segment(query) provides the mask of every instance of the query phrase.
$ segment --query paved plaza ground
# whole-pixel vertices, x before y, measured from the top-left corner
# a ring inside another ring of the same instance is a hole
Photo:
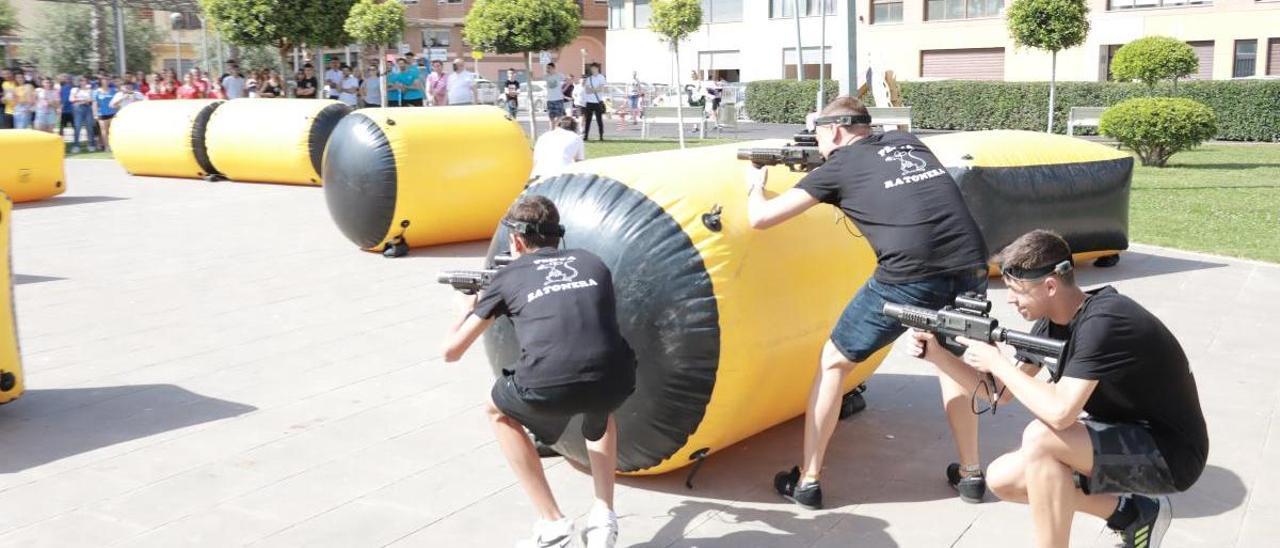
[[[334,228],[319,188],[128,177],[113,161],[68,160],[68,193],[48,201],[18,205],[13,214],[14,292],[28,387],[24,398],[0,408],[0,546],[385,546],[470,547],[508,546],[528,532],[533,513],[497,450],[481,408],[492,380],[482,351],[472,351],[461,363],[446,365],[438,358],[442,332],[455,315],[453,292],[433,280],[441,268],[478,266],[484,243],[421,249],[395,261],[358,251]],[[814,513],[780,502],[771,491],[771,474],[798,461],[801,424],[792,420],[709,458],[690,491],[682,473],[621,480],[617,504],[622,529],[619,547],[1018,547],[1030,544],[1027,509],[1007,503],[963,504],[944,485],[942,470],[954,454],[938,401],[938,387],[925,364],[895,352],[870,382],[867,411],[839,425],[824,486],[830,509]],[[1081,268],[1084,284],[1113,283],[1161,316],[1177,334],[1192,360],[1210,430],[1211,461],[1199,485],[1174,499],[1175,519],[1168,547],[1267,546],[1280,535],[1280,431],[1280,371],[1270,341],[1280,330],[1280,267],[1136,245],[1114,269]],[[548,474],[566,512],[579,517],[588,510],[590,476],[562,459],[547,459]],[[1012,404],[983,422],[986,460],[1015,444],[1028,415]],[[1096,518],[1076,520],[1074,546],[1111,546],[1116,541]],[[809,376],[814,363],[776,364]]]

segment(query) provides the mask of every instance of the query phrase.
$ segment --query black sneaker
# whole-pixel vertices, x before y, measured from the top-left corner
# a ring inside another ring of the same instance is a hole
[[[1132,503],[1137,507],[1138,517],[1127,527],[1120,532],[1126,548],[1157,548],[1171,523],[1172,516],[1170,499],[1166,496],[1155,498],[1139,495],[1130,495]]]
[[[946,470],[948,484],[957,491],[962,501],[974,504],[983,503],[986,491],[986,484],[984,474],[980,470],[976,475],[962,476],[959,463],[951,463]]]
[[[779,472],[774,479],[775,488],[782,497],[803,507],[813,510],[818,510],[822,508],[822,493],[818,482],[808,482],[800,485],[800,471],[798,467],[794,467],[788,472]]]

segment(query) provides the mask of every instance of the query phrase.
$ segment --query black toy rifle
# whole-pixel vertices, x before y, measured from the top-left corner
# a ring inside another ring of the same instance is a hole
[[[753,148],[739,149],[737,155],[739,160],[747,160],[757,167],[771,166],[780,164],[785,165],[792,171],[799,172],[805,172],[813,170],[822,165],[825,161],[818,149],[816,138],[813,132],[806,130],[794,135],[791,142],[779,148]]]
[[[511,263],[514,257],[505,253],[493,256],[493,268],[478,270],[453,270],[441,272],[438,276],[438,283],[451,285],[455,289],[467,295],[473,295],[488,286],[492,279],[499,269]]]

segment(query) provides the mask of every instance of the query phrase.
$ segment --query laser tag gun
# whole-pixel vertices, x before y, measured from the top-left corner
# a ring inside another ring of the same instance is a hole
[[[500,268],[505,267],[513,261],[513,257],[509,253],[504,253],[493,256],[493,268],[480,270],[454,270],[441,272],[438,276],[438,283],[451,285],[455,289],[467,295],[474,295],[484,288],[487,287]]]
[[[791,142],[780,148],[753,148],[739,149],[737,155],[739,160],[747,160],[757,167],[773,166],[781,164],[787,166],[792,172],[808,172],[820,166],[826,161],[819,152],[815,134],[808,129],[794,135]]]
[[[1031,335],[1031,334],[998,326],[998,320],[989,316],[992,304],[981,295],[972,292],[956,297],[955,306],[947,306],[937,311],[908,305],[885,303],[882,314],[899,321],[904,326],[928,331],[934,334],[943,346],[960,354],[965,347],[954,340],[959,336],[990,343],[1003,342],[1015,348],[1019,359],[1049,369],[1051,382],[1057,382],[1062,374],[1060,363],[1065,341]]]

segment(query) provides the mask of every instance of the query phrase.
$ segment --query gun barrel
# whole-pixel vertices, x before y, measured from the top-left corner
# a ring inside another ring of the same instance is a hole
[[[929,329],[937,325],[939,316],[936,311],[925,308],[908,305],[892,303],[886,303],[882,310],[883,314],[898,321],[905,326],[921,329]]]

